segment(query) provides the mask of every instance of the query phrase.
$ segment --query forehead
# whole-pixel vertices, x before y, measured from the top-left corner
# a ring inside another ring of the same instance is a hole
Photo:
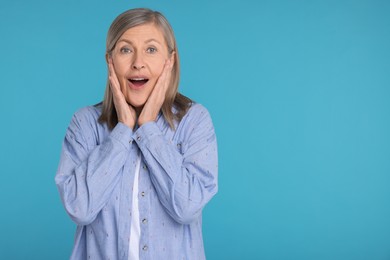
[[[162,44],[165,44],[165,39],[162,30],[157,26],[153,24],[146,24],[142,25],[136,26],[125,31],[122,35],[119,40],[124,39],[130,40],[133,42],[138,42],[138,41],[142,42],[147,41],[153,39],[158,41]]]

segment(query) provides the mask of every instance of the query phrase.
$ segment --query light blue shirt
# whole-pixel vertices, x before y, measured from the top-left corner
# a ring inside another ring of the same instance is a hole
[[[142,154],[139,178],[139,210],[141,230],[140,245],[140,259],[193,260],[205,259],[202,234],[202,210],[207,203],[216,193],[218,188],[217,183],[218,166],[216,138],[211,118],[207,110],[199,104],[194,104],[173,131],[160,113],[156,122],[148,122],[134,131],[122,123],[118,123],[112,131],[97,121],[102,111],[100,106],[86,107],[75,113],[67,130],[63,145],[60,162],[55,179],[64,207],[71,218],[77,225],[74,246],[71,259],[114,260],[118,259],[127,260],[128,256],[132,208],[132,192],[137,154],[139,150]]]

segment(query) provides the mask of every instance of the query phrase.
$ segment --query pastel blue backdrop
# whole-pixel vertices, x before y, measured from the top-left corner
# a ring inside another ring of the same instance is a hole
[[[68,259],[72,246],[75,227],[62,208],[54,181],[63,136],[73,113],[81,107],[97,103],[102,99],[107,74],[104,58],[106,32],[111,22],[119,13],[134,7],[148,7],[162,11],[172,23],[177,37],[182,65],[181,91],[208,108],[213,118],[218,138],[220,163],[219,192],[204,210],[204,238],[207,258],[212,260],[247,259],[329,260],[390,259],[390,1],[369,0],[289,1],[251,1],[247,0],[215,1],[118,1],[86,0],[52,1],[2,0],[0,4],[0,69],[1,73],[0,100],[1,119],[0,156],[1,163],[0,200],[0,259]]]

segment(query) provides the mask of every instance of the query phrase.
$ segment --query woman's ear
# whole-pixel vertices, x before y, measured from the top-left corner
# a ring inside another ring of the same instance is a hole
[[[111,59],[111,55],[110,54],[106,52],[105,57],[107,65],[108,63],[109,65],[109,59]]]
[[[174,66],[175,61],[176,59],[175,60],[176,53],[177,52],[173,51],[172,52],[169,59],[172,67],[173,66]]]

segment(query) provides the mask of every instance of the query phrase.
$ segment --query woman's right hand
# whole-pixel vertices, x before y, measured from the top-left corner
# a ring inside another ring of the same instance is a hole
[[[132,129],[134,128],[136,120],[136,113],[133,107],[127,103],[123,94],[120,88],[120,84],[116,75],[111,57],[108,60],[109,69],[109,73],[110,87],[113,95],[113,99],[118,118],[118,122],[120,122],[128,126]]]

